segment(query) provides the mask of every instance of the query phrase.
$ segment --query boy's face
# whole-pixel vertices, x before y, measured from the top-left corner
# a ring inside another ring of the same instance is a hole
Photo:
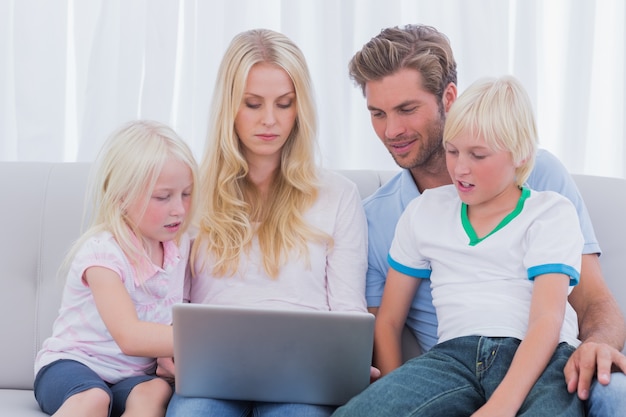
[[[445,113],[456,97],[456,91],[455,87],[452,95],[445,93],[443,103],[433,94],[424,89],[421,74],[416,70],[404,68],[379,80],[367,82],[364,91],[374,130],[394,159],[400,167],[409,169],[420,166],[430,161],[432,156],[442,152],[441,144],[445,119]]]
[[[461,199],[467,205],[476,208],[493,204],[497,204],[508,207],[512,201],[515,205],[519,197],[519,189],[516,183],[516,167],[510,152],[505,150],[494,150],[487,144],[482,136],[473,136],[471,132],[466,129],[453,139],[445,144],[447,169]]]

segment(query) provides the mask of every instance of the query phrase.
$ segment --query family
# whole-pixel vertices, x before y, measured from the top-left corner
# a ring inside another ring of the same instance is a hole
[[[35,398],[44,412],[56,416],[476,416],[619,416],[626,410],[626,358],[620,351],[626,339],[624,321],[606,319],[622,316],[602,277],[598,258],[600,251],[585,205],[565,167],[549,152],[538,149],[535,121],[529,98],[518,80],[509,76],[477,80],[459,95],[456,64],[447,36],[428,25],[385,28],[354,55],[349,64],[349,76],[363,92],[375,132],[402,171],[362,202],[355,184],[338,174],[320,167],[316,161],[316,109],[309,70],[301,50],[285,35],[261,28],[236,34],[221,61],[215,86],[204,157],[198,166],[189,148],[170,127],[151,121],[134,121],[119,128],[108,139],[93,166],[90,191],[93,205],[90,226],[71,249],[60,269],[65,282],[62,304],[51,335],[44,343],[35,360]],[[370,311],[376,315],[372,384],[340,408],[310,404],[272,403],[185,397],[174,394],[172,306],[181,301],[303,310]],[[399,336],[407,325],[425,353],[403,364]]]

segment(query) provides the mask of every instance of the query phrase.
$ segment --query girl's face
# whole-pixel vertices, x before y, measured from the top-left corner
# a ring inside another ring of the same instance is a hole
[[[447,169],[462,201],[468,205],[477,208],[495,204],[515,204],[519,198],[519,189],[516,184],[516,168],[511,153],[505,150],[497,151],[489,147],[482,136],[475,137],[466,129],[455,138],[445,144]]]
[[[243,146],[244,156],[248,162],[252,160],[268,160],[277,166],[280,160],[281,150],[294,127],[297,115],[296,104],[296,95],[293,83],[287,72],[278,66],[267,63],[258,63],[253,66],[249,72],[242,101],[235,119],[235,130]]]
[[[179,231],[190,207],[193,187],[193,179],[191,170],[184,162],[170,158],[165,162],[145,209],[142,214],[143,201],[136,202],[130,206],[127,212],[130,219],[138,228],[143,236],[150,246],[150,250],[158,250],[161,242],[174,239]]]

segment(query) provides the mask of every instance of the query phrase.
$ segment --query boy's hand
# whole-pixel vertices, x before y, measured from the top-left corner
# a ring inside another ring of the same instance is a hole
[[[373,366],[371,366],[370,371],[370,383],[372,383],[379,379],[381,375],[381,371],[377,368]]]

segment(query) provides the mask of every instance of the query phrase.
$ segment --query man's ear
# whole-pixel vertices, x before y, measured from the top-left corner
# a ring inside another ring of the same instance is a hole
[[[446,113],[450,110],[450,108],[455,101],[458,93],[456,84],[450,82],[445,88],[442,97],[442,101],[444,109]]]

